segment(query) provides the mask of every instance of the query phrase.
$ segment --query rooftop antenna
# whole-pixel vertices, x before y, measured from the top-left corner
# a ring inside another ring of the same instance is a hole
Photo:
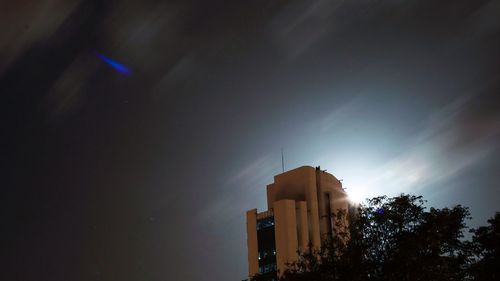
[[[281,148],[281,153],[282,167],[282,171],[284,174],[284,155],[283,148]]]

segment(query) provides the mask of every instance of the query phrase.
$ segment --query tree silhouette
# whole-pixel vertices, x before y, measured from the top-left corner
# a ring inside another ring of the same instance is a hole
[[[465,220],[469,217],[468,209],[459,205],[452,208],[437,209],[424,207],[426,202],[421,196],[403,195],[394,198],[378,197],[368,200],[366,204],[359,207],[354,214],[346,214],[340,211],[335,215],[338,226],[345,222],[345,216],[350,216],[349,225],[343,228],[317,252],[309,252],[301,253],[298,261],[289,265],[289,269],[285,273],[282,280],[425,280],[465,280],[469,258],[468,244],[463,241],[463,233],[466,228]]]
[[[500,280],[499,268],[500,266],[500,213],[497,212],[494,217],[488,220],[489,225],[470,230],[474,235],[472,239],[471,245],[474,256],[469,272],[471,276],[475,280],[481,281],[485,280]]]
[[[280,280],[287,281],[303,281],[307,280],[324,281],[328,280],[363,281],[456,281],[460,280],[483,281],[489,280],[500,281],[500,220],[500,213],[496,213],[494,217],[488,221],[489,225],[469,230],[474,235],[470,241],[464,240],[464,232],[467,228],[466,220],[470,219],[469,209],[460,205],[441,209],[425,206],[426,201],[420,196],[402,194],[396,197],[390,198],[383,196],[370,199],[350,212],[340,210],[332,215],[335,222],[335,235],[324,242],[321,249],[314,249],[311,244],[308,250],[299,253],[299,258],[296,262],[290,263]],[[258,275],[250,280],[264,280]]]

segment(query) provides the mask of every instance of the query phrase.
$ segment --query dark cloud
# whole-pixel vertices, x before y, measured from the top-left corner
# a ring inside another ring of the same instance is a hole
[[[0,4],[0,25],[9,27],[0,31],[0,78],[2,139],[4,172],[0,209],[5,228],[0,244],[6,265],[0,279],[45,280],[243,279],[246,274],[246,245],[244,213],[249,207],[265,208],[265,187],[281,169],[281,147],[285,150],[286,168],[319,164],[343,180],[349,192],[363,196],[409,192],[422,194],[436,205],[462,204],[471,206],[474,225],[482,222],[500,208],[494,198],[498,198],[499,121],[500,29],[499,1],[349,1],[49,1]],[[95,56],[99,52],[133,70],[131,76],[122,76]]]

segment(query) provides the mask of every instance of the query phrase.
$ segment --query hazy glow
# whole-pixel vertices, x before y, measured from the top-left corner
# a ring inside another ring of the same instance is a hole
[[[414,192],[417,185],[423,183],[425,169],[417,161],[409,160],[405,157],[400,158],[393,159],[382,165],[369,167],[369,166],[357,173],[355,167],[351,173],[348,169],[339,172],[343,174],[346,191],[349,197],[352,202],[361,203],[368,198],[384,195],[394,196],[400,193]]]
[[[353,203],[362,203],[365,199],[369,197],[370,196],[366,193],[365,188],[361,187],[353,187],[346,189],[346,190],[349,200]]]

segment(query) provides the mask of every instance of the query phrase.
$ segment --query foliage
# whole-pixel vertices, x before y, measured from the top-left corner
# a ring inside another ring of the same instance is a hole
[[[471,244],[472,251],[475,258],[470,267],[470,273],[474,280],[500,280],[500,268],[499,270],[500,262],[500,213],[497,212],[494,217],[488,220],[489,225],[480,227],[476,229],[472,229],[471,231],[474,235]]]
[[[280,280],[287,281],[299,281],[312,280],[319,281],[334,280],[365,281],[418,281],[422,280],[441,281],[469,280],[473,281],[500,280],[500,213],[496,213],[494,217],[488,220],[489,225],[469,230],[472,234],[471,240],[464,240],[464,232],[467,228],[466,221],[470,216],[468,209],[460,205],[449,208],[439,209],[425,206],[426,202],[421,196],[403,194],[392,199],[384,196],[374,198],[361,205],[353,212],[346,213],[342,211],[333,214],[336,231],[334,237],[324,241],[322,249],[314,249],[311,244],[309,250],[299,253],[299,260],[290,264]],[[255,276],[252,280],[265,280]]]
[[[301,253],[298,261],[290,265],[281,280],[351,280],[355,281],[372,280],[448,280],[465,280],[471,277],[469,267],[473,259],[472,244],[463,239],[463,231],[467,228],[465,222],[469,217],[468,209],[459,205],[449,208],[438,209],[425,207],[426,202],[421,196],[402,195],[393,198],[379,197],[368,200],[366,204],[358,207],[355,213],[347,214],[340,212],[335,215],[337,230],[335,237],[325,242],[322,249]],[[486,257],[495,256],[490,260],[498,262],[498,237],[490,238],[498,233],[498,215],[495,229],[491,226],[486,229],[481,228],[477,230],[474,244],[477,254]],[[483,264],[479,261],[475,263],[476,268],[489,267],[492,263]],[[348,226],[343,223],[349,215]],[[487,242],[493,239],[497,244]],[[489,250],[485,251],[487,245]]]

